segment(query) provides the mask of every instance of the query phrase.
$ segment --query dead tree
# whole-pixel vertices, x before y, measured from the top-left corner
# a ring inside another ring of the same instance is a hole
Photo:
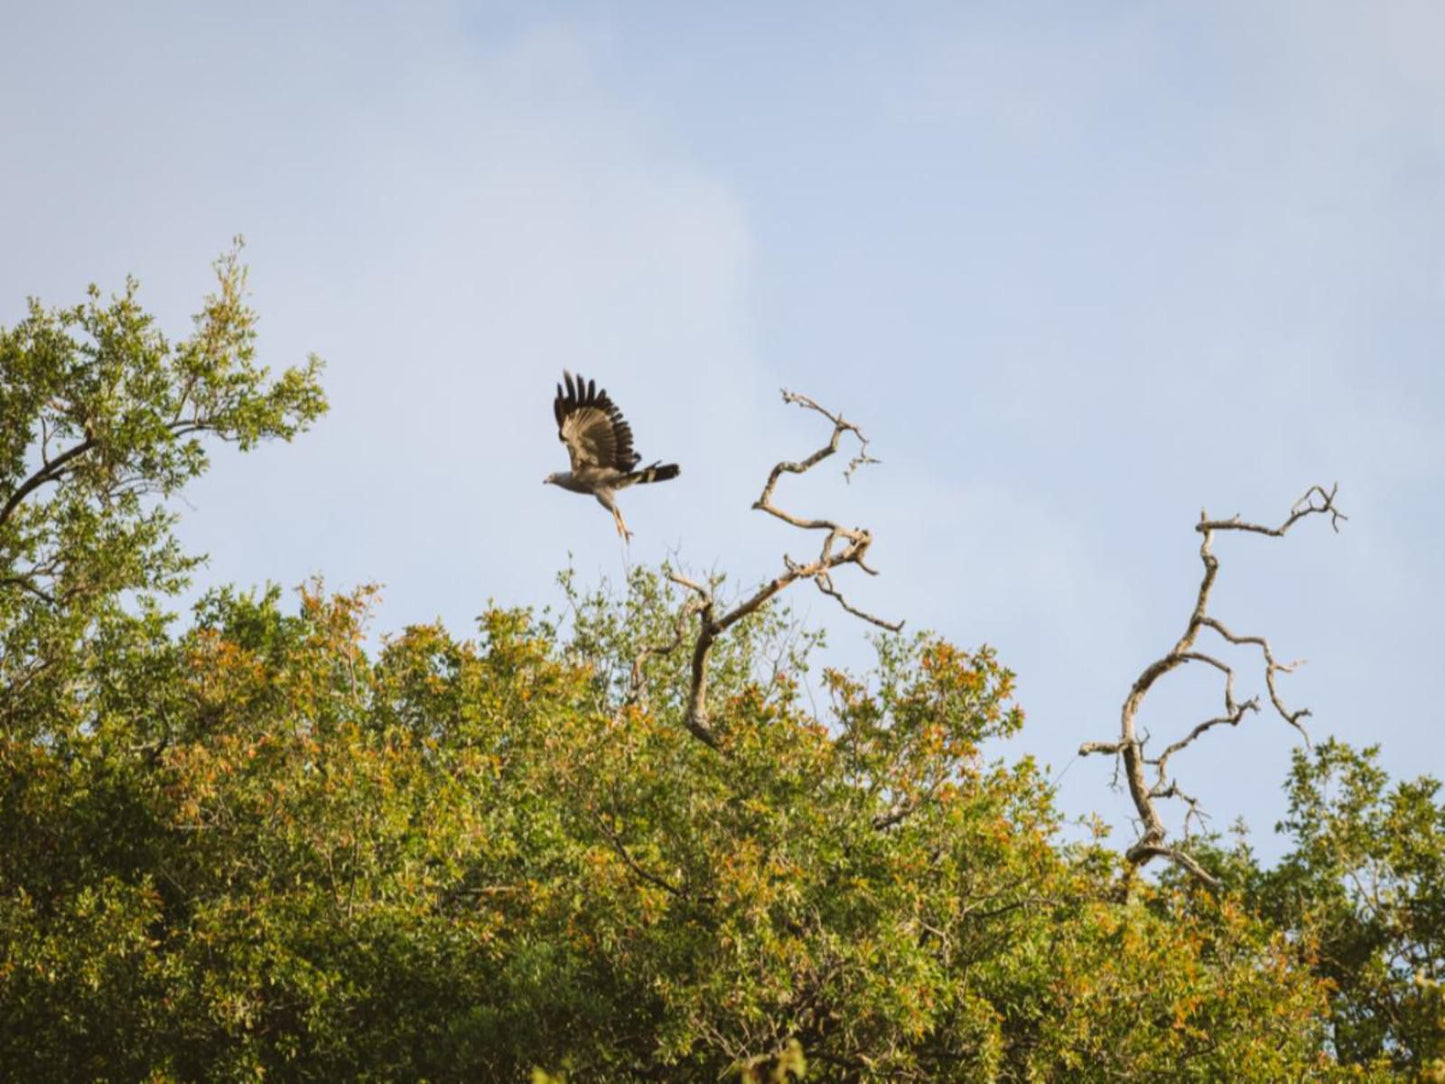
[[[864,464],[877,462],[867,454],[867,439],[856,425],[827,410],[808,397],[783,390],[783,401],[820,414],[834,425],[829,442],[801,461],[776,463],[753,507],[802,530],[825,532],[817,558],[801,563],[784,554],[783,570],[730,608],[721,613],[712,588],[672,571],[669,578],[692,593],[681,616],[684,621],[695,614],[698,618],[692,643],[689,688],[683,723],[694,736],[716,750],[720,743],[710,724],[707,704],[709,660],[715,642],[734,625],[763,608],[780,593],[799,581],[811,580],[822,593],[834,599],[846,612],[878,627],[897,633],[904,623],[885,621],[850,604],[831,579],[835,569],[852,564],[871,576],[877,573],[867,562],[867,552],[873,541],[872,533],[861,527],[846,527],[829,519],[800,517],[774,504],[774,491],[783,474],[803,474],[838,452],[843,435],[851,433],[860,445],[844,472],[845,479]],[[675,627],[676,637],[664,644],[644,649],[633,664],[632,682],[634,690],[640,687],[643,667],[648,656],[672,652],[684,639],[681,620]]]
[[[1275,681],[1278,674],[1291,672],[1300,662],[1279,663],[1266,637],[1236,634],[1208,612],[1210,596],[1220,565],[1211,548],[1215,531],[1243,531],[1281,538],[1296,523],[1312,514],[1329,514],[1334,531],[1345,517],[1334,504],[1338,485],[1328,491],[1315,484],[1293,506],[1287,519],[1276,528],[1243,521],[1238,515],[1226,520],[1211,520],[1204,511],[1195,529],[1202,535],[1200,554],[1204,569],[1194,608],[1182,636],[1168,653],[1145,668],[1133,684],[1122,706],[1119,738],[1115,741],[1090,741],[1080,746],[1079,755],[1108,754],[1116,756],[1115,783],[1121,766],[1141,826],[1140,836],[1128,849],[1125,857],[1134,869],[1159,856],[1170,860],[1211,886],[1217,882],[1186,850],[1166,842],[1167,832],[1157,805],[1172,798],[1185,803],[1184,842],[1188,843],[1190,822],[1200,815],[1198,800],[1184,792],[1167,772],[1171,758],[1218,725],[1237,726],[1247,713],[1260,711],[1260,696],[1236,701],[1233,667],[1195,647],[1201,632],[1208,628],[1229,644],[1258,647],[1265,666],[1265,683],[1272,710],[1309,740],[1301,721],[1310,714],[1308,709],[1289,710],[1282,701]],[[1157,681],[1172,670],[1189,663],[1201,663],[1218,671],[1224,678],[1224,708],[1222,714],[1198,723],[1183,737],[1163,748],[1156,756],[1146,755],[1147,734],[1141,737],[1135,721],[1141,705]]]

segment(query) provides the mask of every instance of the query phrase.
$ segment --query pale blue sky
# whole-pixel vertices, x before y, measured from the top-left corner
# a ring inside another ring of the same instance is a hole
[[[570,550],[585,578],[620,574],[623,558],[604,511],[538,483],[565,464],[550,421],[550,387],[564,365],[604,381],[632,420],[643,456],[680,461],[681,481],[625,495],[635,561],[668,555],[748,580],[772,571],[792,537],[748,508],[771,461],[811,450],[821,433],[776,399],[782,384],[815,396],[863,424],[883,462],[846,487],[830,476],[782,495],[874,528],[879,579],[857,587],[857,601],[971,645],[987,640],[1018,673],[1029,726],[1012,748],[1064,768],[1081,740],[1110,738],[1129,682],[1180,633],[1198,578],[1197,511],[1277,521],[1310,482],[1338,482],[1350,522],[1339,536],[1308,522],[1284,542],[1223,538],[1215,613],[1239,630],[1268,632],[1282,655],[1312,660],[1284,689],[1314,710],[1313,733],[1381,743],[1392,771],[1445,773],[1438,690],[1445,480],[1445,6],[1422,1],[1207,4],[7,4],[0,84],[0,322],[14,321],[27,294],[68,304],[91,279],[113,288],[129,270],[175,336],[209,284],[208,261],[245,232],[266,361],[281,367],[314,350],[326,357],[333,414],[296,445],[225,457],[189,495],[184,537],[213,558],[201,582],[384,582],[383,630],[439,616],[461,633],[486,601],[545,603]],[[1294,734],[1263,715],[1178,760],[1178,777],[1223,823],[1245,814],[1266,849]],[[1218,689],[1200,675],[1162,690],[1144,720],[1161,737],[1214,712]],[[1061,797],[1070,812],[1128,813],[1099,758],[1070,768]],[[805,611],[831,626],[837,659],[862,660],[861,631],[802,594]]]

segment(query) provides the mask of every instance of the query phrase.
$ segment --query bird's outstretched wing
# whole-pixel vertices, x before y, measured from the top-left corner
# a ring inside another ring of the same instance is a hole
[[[588,468],[613,468],[625,472],[630,471],[641,459],[632,446],[633,437],[630,426],[605,391],[597,389],[594,381],[585,381],[564,370],[565,393],[562,384],[558,384],[554,407],[560,440],[567,446],[573,474]]]

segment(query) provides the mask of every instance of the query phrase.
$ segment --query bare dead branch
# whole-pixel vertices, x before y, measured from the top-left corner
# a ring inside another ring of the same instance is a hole
[[[893,633],[901,630],[903,622],[891,622],[853,606],[834,585],[830,574],[843,565],[855,565],[871,576],[877,574],[865,561],[874,536],[862,527],[849,528],[829,519],[800,517],[774,503],[774,491],[783,474],[802,474],[838,452],[843,435],[850,433],[858,440],[860,448],[843,473],[848,480],[858,467],[878,461],[867,454],[867,440],[857,426],[802,395],[783,390],[784,401],[821,414],[834,425],[828,442],[801,461],[779,461],[772,469],[753,507],[799,529],[825,532],[817,558],[803,564],[784,554],[782,573],[766,581],[720,616],[712,589],[671,571],[669,578],[695,595],[690,611],[698,616],[697,634],[693,643],[690,685],[684,723],[691,733],[715,749],[719,743],[709,724],[707,708],[708,663],[713,644],[736,623],[759,611],[781,592],[800,580],[812,580],[822,593],[834,599],[845,612]]]
[[[718,741],[708,725],[705,707],[708,674],[707,667],[709,653],[719,630],[713,615],[715,602],[711,587],[707,588],[675,572],[669,572],[669,578],[696,593],[698,597],[693,610],[699,617],[699,629],[692,653],[688,703],[685,710],[684,723],[691,733],[713,749],[718,749]]]
[[[814,582],[822,593],[835,599],[844,611],[867,622],[894,632],[901,631],[903,622],[891,623],[855,607],[848,602],[844,596],[833,587],[831,577],[825,572],[820,572],[814,576]],[[870,575],[877,575],[874,571],[863,564],[860,558],[856,563]]]
[[[1334,505],[1339,483],[1335,483],[1328,492],[1318,484],[1312,486],[1292,505],[1289,516],[1279,527],[1273,528],[1243,521],[1238,514],[1227,520],[1209,520],[1206,513],[1201,512],[1201,522],[1196,526],[1196,530],[1205,534],[1215,530],[1237,530],[1263,534],[1274,537],[1281,537],[1298,521],[1312,514],[1330,514],[1332,528],[1337,534],[1340,521],[1349,519]]]
[[[1281,538],[1296,523],[1310,515],[1329,514],[1334,531],[1346,517],[1335,505],[1338,483],[1328,491],[1316,484],[1308,489],[1277,528],[1243,521],[1238,515],[1226,520],[1211,520],[1204,511],[1195,529],[1202,535],[1200,555],[1204,570],[1192,612],[1182,635],[1168,653],[1145,668],[1132,685],[1121,709],[1119,741],[1087,741],[1079,747],[1079,755],[1105,754],[1116,756],[1116,780],[1121,765],[1141,826],[1139,839],[1126,851],[1126,860],[1137,867],[1156,857],[1167,858],[1207,884],[1216,883],[1185,850],[1165,844],[1167,832],[1156,803],[1176,799],[1187,806],[1183,829],[1187,843],[1191,822],[1204,817],[1195,798],[1183,792],[1167,774],[1169,760],[1217,726],[1237,726],[1247,713],[1261,710],[1258,696],[1237,702],[1234,690],[1235,672],[1227,663],[1194,648],[1201,630],[1210,629],[1231,645],[1259,647],[1265,664],[1265,681],[1271,704],[1279,716],[1309,741],[1301,721],[1309,715],[1308,709],[1288,710],[1277,691],[1276,674],[1291,672],[1299,663],[1279,663],[1265,637],[1237,635],[1207,611],[1220,563],[1212,551],[1214,531],[1234,530]],[[1136,721],[1140,706],[1156,682],[1175,668],[1194,662],[1217,669],[1224,677],[1224,712],[1195,725],[1184,737],[1166,746],[1156,758],[1144,755],[1149,734],[1140,734]],[[1156,771],[1153,784],[1146,781],[1145,773],[1150,766]]]
[[[1223,725],[1237,726],[1247,712],[1258,710],[1258,698],[1252,698],[1242,703],[1233,705],[1233,709],[1226,714],[1206,720],[1198,724],[1183,738],[1167,746],[1160,756],[1152,759],[1146,758],[1145,763],[1155,766],[1161,781],[1163,779],[1169,758],[1198,739],[1202,734],[1216,726]]]
[[[1238,645],[1254,645],[1260,648],[1266,664],[1265,679],[1272,704],[1279,715],[1298,730],[1308,744],[1310,738],[1299,721],[1312,713],[1308,708],[1290,712],[1281,701],[1274,678],[1277,673],[1292,673],[1304,660],[1297,660],[1287,663],[1279,663],[1275,658],[1267,639],[1261,636],[1238,636],[1213,617],[1206,617],[1203,623],[1231,643]]]
[[[1126,857],[1134,866],[1140,866],[1156,856],[1171,860],[1210,887],[1218,887],[1219,881],[1209,873],[1188,853],[1177,848],[1160,846],[1145,846],[1137,843],[1126,852]]]

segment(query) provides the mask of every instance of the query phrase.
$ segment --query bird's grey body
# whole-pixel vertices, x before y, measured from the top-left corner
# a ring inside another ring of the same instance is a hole
[[[554,404],[554,414],[558,424],[559,438],[567,447],[573,470],[550,475],[543,481],[577,493],[593,495],[613,516],[619,534],[625,539],[632,537],[613,496],[617,491],[632,485],[664,481],[678,476],[680,469],[676,464],[655,463],[640,470],[635,468],[641,457],[633,450],[631,429],[605,391],[596,389],[595,381],[585,381],[564,370],[566,392],[559,383]]]

